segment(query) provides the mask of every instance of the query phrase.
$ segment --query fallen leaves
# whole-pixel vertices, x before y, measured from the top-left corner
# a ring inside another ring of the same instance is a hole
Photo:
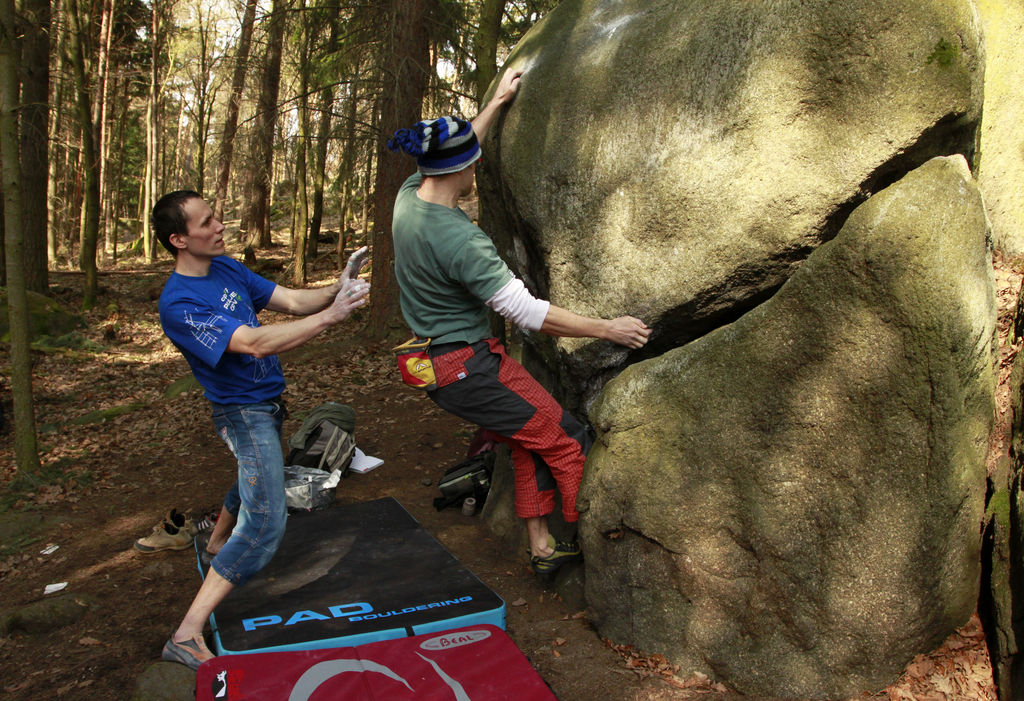
[[[898,682],[885,690],[889,701],[948,701],[952,699],[970,699],[978,701],[996,701],[997,693],[992,677],[991,667],[983,630],[976,614],[970,620],[968,624],[949,637],[940,648],[927,655],[918,655],[911,662]]]
[[[997,693],[993,681],[984,634],[979,619],[975,614],[966,625],[948,638],[940,648],[927,655],[918,655],[908,664],[902,677],[879,695],[869,697],[900,701],[958,701],[964,699],[975,701],[997,701]],[[697,694],[724,693],[729,690],[722,684],[714,682],[704,673],[696,672],[683,679],[678,675],[679,667],[670,663],[662,654],[645,655],[630,645],[618,645],[607,639],[602,639],[604,644],[622,657],[626,670],[642,678],[656,678],[677,689],[684,689]]]
[[[685,679],[678,678],[679,666],[673,664],[662,654],[645,655],[639,652],[631,645],[616,645],[607,639],[603,639],[605,645],[620,655],[623,659],[626,668],[641,678],[657,678],[676,688],[710,693],[715,692],[720,693],[728,691],[721,683],[713,683],[704,673],[696,672]]]
[[[44,505],[57,503],[65,498],[63,487],[56,485],[42,485],[37,491],[35,501],[39,504]]]

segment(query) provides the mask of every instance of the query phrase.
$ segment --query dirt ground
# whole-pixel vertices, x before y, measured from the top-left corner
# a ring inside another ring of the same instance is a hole
[[[173,381],[189,376],[186,364],[160,333],[155,298],[170,266],[166,262],[153,268],[123,268],[101,275],[101,297],[81,334],[90,344],[79,350],[35,353],[35,396],[42,455],[50,481],[29,491],[15,482],[11,429],[0,435],[1,516],[35,514],[42,522],[33,534],[0,544],[0,609],[9,610],[43,599],[46,584],[68,582],[66,591],[52,596],[76,597],[91,604],[85,616],[48,635],[15,634],[0,638],[0,688],[10,701],[47,698],[91,700],[129,698],[137,677],[159,658],[160,648],[181,617],[200,583],[191,551],[140,554],[131,547],[172,507],[195,515],[216,507],[235,475],[234,459],[212,430],[207,403],[198,390],[168,398],[164,393]],[[551,584],[532,576],[523,553],[509,552],[490,535],[478,517],[433,508],[437,479],[446,468],[463,459],[474,428],[436,409],[425,397],[399,384],[387,348],[361,340],[359,317],[283,358],[289,387],[285,396],[292,414],[283,431],[289,437],[307,411],[327,399],[349,404],[357,411],[356,441],[366,453],[385,460],[379,469],[341,481],[338,502],[349,503],[394,496],[422,525],[508,604],[507,627],[511,636],[561,701],[650,701],[734,698],[725,687],[675,668],[660,658],[604,642],[582,612],[561,601]],[[982,631],[975,618],[931,654],[917,657],[893,686],[866,699],[995,699]],[[80,275],[57,272],[50,278],[56,296],[72,310],[80,307]],[[1002,306],[1010,305],[1020,284],[1020,275],[1001,270]],[[131,410],[101,422],[89,421],[91,411],[128,406]],[[326,266],[315,269],[311,284],[325,284],[331,273]],[[10,384],[4,377],[1,396],[9,416]],[[1005,450],[1004,438],[994,439],[993,450]],[[50,543],[60,547],[49,555],[41,552]]]

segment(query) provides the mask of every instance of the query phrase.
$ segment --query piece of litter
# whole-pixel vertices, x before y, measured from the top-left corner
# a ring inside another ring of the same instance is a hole
[[[59,545],[53,544],[48,544],[39,554],[47,555],[51,554],[59,549]]]
[[[320,489],[331,489],[335,488],[340,480],[341,476],[341,469],[334,469],[330,474],[329,478],[321,485]]]
[[[68,584],[67,582],[61,582],[59,583],[49,584],[45,586],[44,591],[44,595],[55,593],[62,590],[66,588]]]
[[[375,457],[368,456],[360,449],[356,446],[352,460],[349,466],[349,470],[359,474],[363,474],[370,471],[383,464],[383,460]]]

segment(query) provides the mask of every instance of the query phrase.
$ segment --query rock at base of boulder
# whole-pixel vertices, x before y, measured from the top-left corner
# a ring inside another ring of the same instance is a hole
[[[601,634],[650,653],[663,652],[686,673],[702,670],[750,695],[834,699],[886,687],[915,655],[932,649],[970,617],[977,603],[987,444],[994,413],[995,294],[985,215],[978,189],[963,157],[935,158],[858,207],[834,240],[817,249],[773,298],[732,324],[658,358],[633,365],[607,385],[590,415],[600,437],[589,458],[580,497],[587,599]]]
[[[150,665],[137,679],[136,686],[132,696],[132,701],[194,701],[196,689],[196,673],[182,664],[161,661]]]

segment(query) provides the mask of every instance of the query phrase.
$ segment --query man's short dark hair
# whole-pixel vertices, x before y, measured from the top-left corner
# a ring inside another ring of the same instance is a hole
[[[170,243],[170,236],[175,233],[188,234],[187,217],[184,211],[184,206],[186,202],[194,198],[202,198],[197,192],[190,190],[179,190],[163,195],[154,206],[151,215],[151,222],[153,231],[162,246],[175,257],[177,257],[178,249]]]

